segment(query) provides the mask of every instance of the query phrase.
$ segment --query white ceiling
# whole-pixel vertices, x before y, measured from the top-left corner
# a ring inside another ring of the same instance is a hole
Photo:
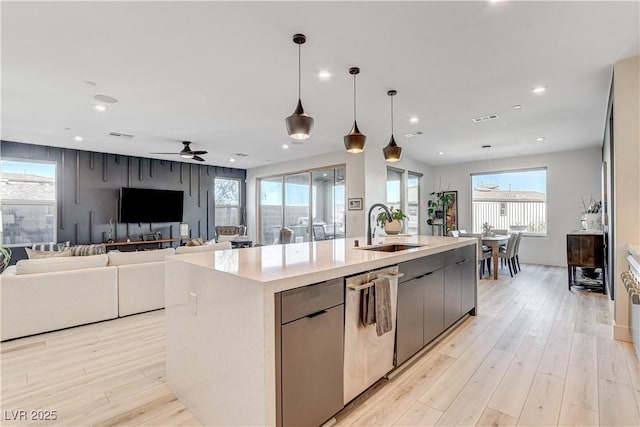
[[[601,144],[613,62],[639,53],[639,2],[474,2],[200,2],[2,3],[2,139],[7,140],[178,160],[177,156],[150,156],[150,152],[180,151],[180,140],[192,140],[194,150],[208,149],[207,164],[246,168],[344,149],[342,139],[352,125],[352,81],[347,71],[352,65],[362,68],[358,80],[358,123],[367,137],[367,150],[379,150],[389,141],[390,129],[388,89],[396,89],[395,135],[406,156],[433,165],[485,158],[480,145],[492,144],[492,158],[574,149]],[[302,98],[306,111],[315,118],[315,128],[308,143],[283,150],[281,145],[288,142],[283,119],[295,109],[297,85],[297,48],[290,39],[296,31],[308,35],[302,50]],[[94,94],[106,94],[120,99],[103,114],[92,109]],[[470,118],[494,112],[501,119],[476,125]],[[112,131],[134,134],[136,138],[124,141],[106,135]],[[536,96],[528,91],[539,84],[549,86],[546,94]],[[315,74],[322,69],[334,73],[330,81],[320,81]],[[402,134],[420,130],[424,135],[407,140]],[[246,153],[250,156],[228,162],[233,153]],[[421,119],[417,125],[408,123],[413,114]],[[97,82],[97,87],[87,86],[86,80]],[[82,135],[83,142],[73,141],[75,135]]]

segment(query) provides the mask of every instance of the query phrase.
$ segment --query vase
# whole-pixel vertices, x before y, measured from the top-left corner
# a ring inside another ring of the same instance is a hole
[[[584,227],[586,231],[602,231],[602,218],[600,213],[585,213],[584,216]]]
[[[394,220],[390,222],[386,221],[385,220],[384,229],[387,235],[394,235],[399,234],[402,229],[402,220]]]

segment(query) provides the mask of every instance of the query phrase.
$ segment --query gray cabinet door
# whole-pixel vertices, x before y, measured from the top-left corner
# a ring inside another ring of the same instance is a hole
[[[404,362],[423,347],[423,310],[424,290],[423,281],[420,279],[413,279],[398,285],[397,317],[396,334],[396,367]]]
[[[282,426],[319,426],[343,408],[343,355],[344,305],[337,306],[299,319],[282,326]]]
[[[445,296],[444,287],[444,269],[439,270],[427,275],[420,279],[424,284],[424,310],[423,319],[424,323],[423,336],[423,345],[426,345],[444,331],[444,300]]]
[[[444,327],[447,328],[457,321],[461,316],[461,264],[453,264],[445,268],[444,273],[445,280],[444,281]]]
[[[473,258],[461,264],[461,314],[466,314],[476,307],[476,291],[477,287],[476,282],[476,266]]]

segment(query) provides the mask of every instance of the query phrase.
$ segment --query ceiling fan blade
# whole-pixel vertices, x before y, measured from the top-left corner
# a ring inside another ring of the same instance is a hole
[[[173,155],[178,155],[181,153],[177,153],[173,152],[171,153],[163,152],[152,152],[149,154],[156,154]]]
[[[203,155],[208,153],[208,151],[193,151],[191,152],[195,155]]]
[[[206,160],[201,157],[196,155],[194,155],[193,160],[202,161],[202,162]]]

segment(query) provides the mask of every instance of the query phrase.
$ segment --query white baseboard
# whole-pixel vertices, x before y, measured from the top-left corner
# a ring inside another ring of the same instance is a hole
[[[520,257],[520,262],[526,264],[544,265],[547,266],[567,267],[566,260],[559,261],[556,259],[552,259],[524,257]]]
[[[628,325],[620,325],[616,324],[615,319],[612,321],[613,325],[613,337],[615,340],[628,342],[632,342],[630,330]]]

